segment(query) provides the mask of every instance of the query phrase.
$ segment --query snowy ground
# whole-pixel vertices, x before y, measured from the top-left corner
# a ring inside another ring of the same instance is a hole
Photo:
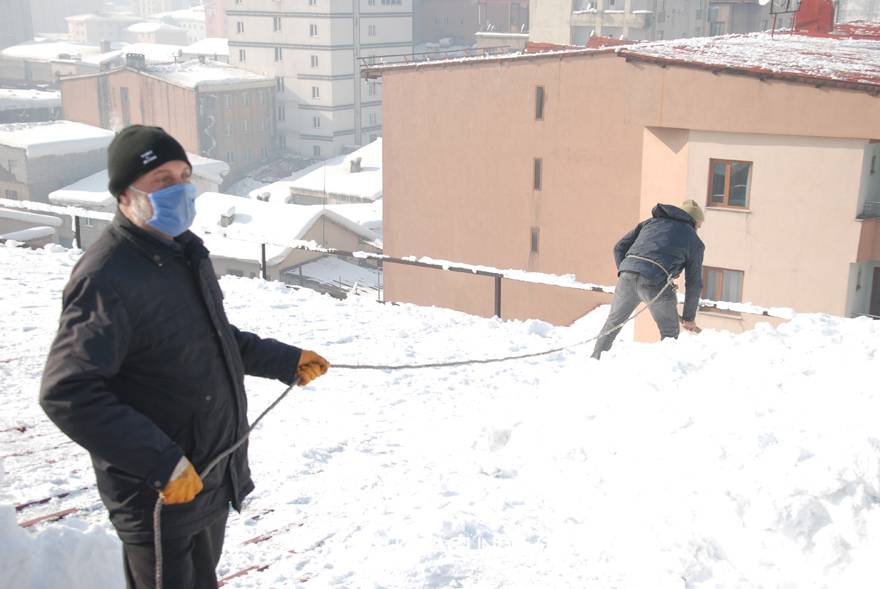
[[[649,346],[622,340],[602,362],[588,360],[588,347],[525,361],[442,370],[385,373],[337,369],[284,401],[253,434],[250,459],[257,488],[243,513],[231,517],[219,574],[227,577],[251,566],[266,567],[229,580],[226,587],[578,587],[605,588],[876,587],[880,576],[880,394],[877,389],[879,322],[803,314],[778,329],[762,327],[741,336],[711,331]],[[121,587],[120,550],[97,499],[87,455],[64,438],[43,416],[36,403],[40,372],[59,312],[60,292],[77,254],[62,250],[32,251],[0,247],[0,445],[4,475],[0,473],[0,585],[12,587]],[[223,278],[229,315],[238,326],[317,350],[336,363],[400,363],[486,357],[542,350],[592,337],[603,319],[601,310],[565,329],[541,323],[481,319],[446,310],[381,304],[367,296],[340,300],[257,280]],[[253,416],[283,390],[279,383],[248,380]],[[14,524],[71,507],[81,510],[59,521],[22,528]],[[68,491],[72,494],[15,512],[13,506]]]

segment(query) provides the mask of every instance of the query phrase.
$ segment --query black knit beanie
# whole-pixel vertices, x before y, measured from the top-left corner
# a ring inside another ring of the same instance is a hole
[[[138,125],[132,125],[125,128],[116,135],[108,147],[108,159],[109,191],[116,199],[129,186],[143,175],[167,162],[177,160],[184,161],[191,166],[184,149],[178,141],[159,127]]]

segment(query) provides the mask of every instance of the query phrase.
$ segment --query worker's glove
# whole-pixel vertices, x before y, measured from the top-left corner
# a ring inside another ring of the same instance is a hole
[[[302,349],[296,373],[298,379],[297,384],[304,386],[320,376],[326,373],[330,366],[326,359],[312,351]]]
[[[204,487],[202,481],[192,465],[186,457],[182,457],[175,468],[170,480],[161,493],[164,503],[168,505],[190,503]]]

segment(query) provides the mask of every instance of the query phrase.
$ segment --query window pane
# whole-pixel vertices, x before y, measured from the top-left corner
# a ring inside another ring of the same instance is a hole
[[[718,291],[717,287],[718,277],[718,270],[705,269],[705,273],[704,286],[702,298],[710,300],[718,300]]]
[[[732,206],[746,206],[748,197],[751,163],[731,162],[731,181],[730,194],[728,204]]]
[[[729,302],[733,302],[737,303],[742,302],[742,286],[743,272],[737,271],[723,271],[723,279],[722,296],[721,300]]]
[[[726,164],[723,162],[713,162],[711,169],[711,175],[712,173],[710,203],[723,203],[725,190],[726,178]]]

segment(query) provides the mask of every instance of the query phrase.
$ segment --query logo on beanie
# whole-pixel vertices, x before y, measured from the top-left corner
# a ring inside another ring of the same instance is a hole
[[[159,158],[155,155],[153,150],[148,150],[140,155],[142,160],[142,164],[145,166],[151,162]]]

